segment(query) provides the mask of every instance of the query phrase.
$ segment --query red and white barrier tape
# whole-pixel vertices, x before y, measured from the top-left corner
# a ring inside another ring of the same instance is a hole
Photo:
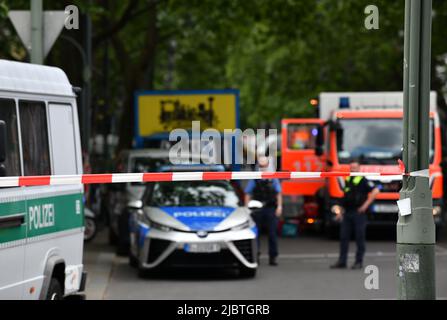
[[[262,172],[243,171],[239,172],[168,172],[146,173],[124,173],[102,174],[61,175],[31,176],[0,177],[0,187],[36,186],[55,185],[89,184],[114,183],[143,182],[170,181],[191,181],[214,180],[239,180],[262,179],[295,179],[318,178],[336,177],[359,176],[369,177],[380,176],[394,176],[398,179],[404,175],[417,176],[427,176],[419,172],[406,174],[401,172],[308,172],[285,172],[281,171],[275,172]]]

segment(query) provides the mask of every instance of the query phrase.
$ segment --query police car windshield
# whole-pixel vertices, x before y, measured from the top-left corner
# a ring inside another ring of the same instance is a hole
[[[181,181],[177,182],[159,182],[154,184],[151,191],[148,195],[145,205],[158,207],[165,206],[178,206],[182,207],[193,206],[207,206],[230,207],[234,208],[239,206],[239,199],[235,191],[229,182],[225,181]]]
[[[152,172],[157,171],[158,168],[169,163],[169,159],[167,158],[163,158],[141,157],[131,157],[130,160],[131,171],[129,172],[137,173],[141,173]],[[138,182],[133,182],[130,184],[135,185],[144,185],[144,183]]]
[[[341,129],[337,134],[337,146],[339,163],[348,163],[353,159],[358,159],[363,164],[396,164],[397,159],[402,159],[403,129],[402,119],[398,118],[383,118],[379,119],[344,119],[339,121]],[[430,161],[432,161],[434,153],[433,142],[433,120],[431,120],[430,129]]]

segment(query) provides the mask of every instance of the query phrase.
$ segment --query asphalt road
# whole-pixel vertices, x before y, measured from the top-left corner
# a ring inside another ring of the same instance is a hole
[[[280,238],[280,246],[279,267],[268,266],[266,254],[261,255],[261,264],[255,279],[241,279],[231,272],[200,270],[201,271],[177,270],[153,277],[142,279],[138,278],[136,270],[129,266],[127,258],[116,256],[112,248],[107,243],[106,237],[107,231],[103,230],[92,243],[85,245],[84,263],[88,272],[87,299],[241,299],[396,299],[395,243],[393,235],[374,234],[373,238],[368,240],[364,267],[371,265],[377,266],[379,271],[378,289],[365,289],[365,280],[368,275],[363,270],[331,270],[328,266],[338,258],[338,242],[315,235],[301,235],[296,238]],[[447,239],[439,239],[436,249],[436,280],[437,298],[447,300]],[[349,264],[353,262],[355,243],[351,242]],[[266,239],[263,239],[262,248],[265,254],[267,246]]]

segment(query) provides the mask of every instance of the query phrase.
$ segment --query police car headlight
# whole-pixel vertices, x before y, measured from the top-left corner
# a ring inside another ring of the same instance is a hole
[[[243,223],[235,226],[230,229],[233,231],[237,231],[249,228],[250,224],[250,223],[248,220]]]
[[[164,225],[151,221],[149,226],[153,228],[161,231],[168,232],[172,230],[171,228],[165,225]]]
[[[441,214],[442,209],[441,206],[434,206],[433,209],[433,216],[437,216]]]
[[[338,205],[333,205],[331,208],[331,212],[336,215],[338,216],[343,214],[345,211],[345,210],[342,206]]]
[[[173,229],[165,225],[161,224],[158,223],[151,220],[149,220],[149,227],[153,228],[154,229],[166,232],[168,232],[172,230]]]

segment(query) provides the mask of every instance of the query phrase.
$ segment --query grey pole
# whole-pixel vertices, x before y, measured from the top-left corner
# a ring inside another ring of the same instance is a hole
[[[31,0],[31,58],[31,63],[38,64],[43,64],[43,7],[42,0]]]
[[[428,173],[429,163],[429,114],[431,23],[431,16],[432,0],[406,0],[405,5],[404,81],[404,126],[403,157],[407,173],[424,170]],[[398,299],[435,299],[435,227],[432,210],[432,196],[427,173],[421,176],[403,176],[403,187],[400,193],[400,199],[411,198],[411,215],[400,216],[397,225],[397,267]]]

